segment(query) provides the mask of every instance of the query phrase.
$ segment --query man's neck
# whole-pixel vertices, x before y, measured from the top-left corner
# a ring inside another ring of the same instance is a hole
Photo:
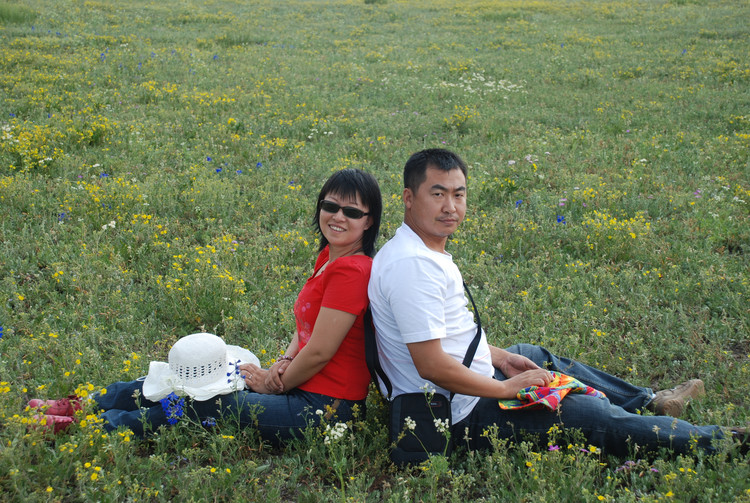
[[[447,242],[447,237],[441,238],[437,238],[428,234],[421,232],[419,228],[411,223],[409,218],[406,215],[404,219],[404,224],[408,226],[422,241],[427,248],[433,251],[440,253],[445,254],[445,246]]]

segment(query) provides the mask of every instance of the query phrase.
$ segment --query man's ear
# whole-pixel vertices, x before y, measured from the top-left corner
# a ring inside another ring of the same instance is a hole
[[[406,209],[410,209],[413,203],[414,195],[414,194],[410,188],[404,188],[402,196],[402,199]]]

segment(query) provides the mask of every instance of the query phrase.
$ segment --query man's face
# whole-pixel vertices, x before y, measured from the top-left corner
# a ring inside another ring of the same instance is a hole
[[[431,167],[427,167],[426,172],[426,178],[415,192],[408,188],[404,189],[403,198],[405,206],[405,221],[422,239],[430,249],[443,252],[448,237],[455,231],[464,218],[466,210],[466,179],[462,171],[458,168],[446,171]]]

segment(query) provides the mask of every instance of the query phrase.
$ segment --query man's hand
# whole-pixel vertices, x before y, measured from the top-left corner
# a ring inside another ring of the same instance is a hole
[[[498,350],[501,351],[497,354],[493,350],[493,365],[497,368],[509,379],[521,374],[527,371],[532,370],[539,369],[538,365],[529,359],[521,355],[510,353],[504,350]]]
[[[504,382],[512,392],[514,396],[522,389],[534,386],[543,387],[548,386],[552,379],[552,376],[550,372],[540,368],[525,371],[508,379]]]

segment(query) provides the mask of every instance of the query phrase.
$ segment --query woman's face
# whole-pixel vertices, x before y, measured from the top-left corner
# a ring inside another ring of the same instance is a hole
[[[331,250],[341,254],[357,252],[361,249],[364,232],[372,225],[372,218],[366,215],[359,219],[346,216],[343,209],[339,209],[334,213],[321,207],[319,218],[320,229],[328,242]],[[362,203],[358,194],[354,197],[346,197],[333,193],[328,193],[323,200],[334,203],[340,207],[349,207],[367,213],[370,209]]]

